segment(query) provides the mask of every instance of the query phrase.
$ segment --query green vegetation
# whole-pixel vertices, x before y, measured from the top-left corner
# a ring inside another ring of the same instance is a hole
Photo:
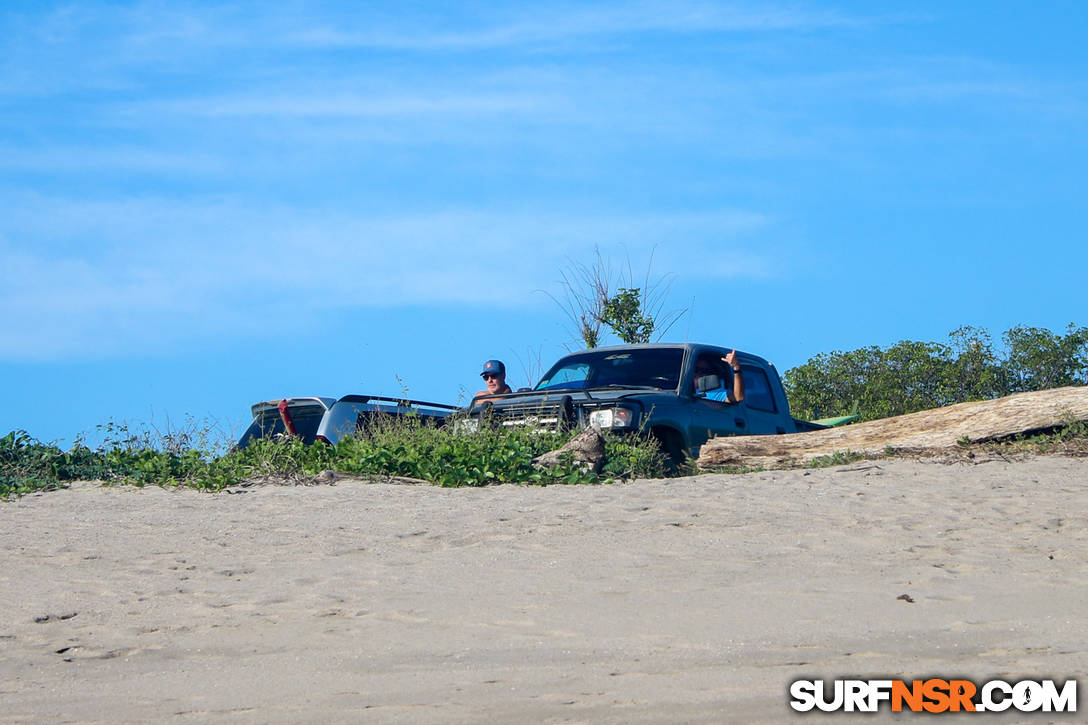
[[[868,459],[869,457],[862,453],[846,450],[844,451],[837,451],[832,454],[816,457],[807,462],[804,467],[807,468],[823,468],[848,464],[859,461]]]
[[[649,343],[655,328],[655,319],[645,312],[640,289],[620,288],[616,294],[604,301],[601,321],[613,329],[622,342],[628,344]]]
[[[986,330],[964,326],[950,334],[948,344],[902,341],[887,348],[873,346],[846,352],[823,353],[784,373],[783,380],[794,416],[824,417],[857,414],[865,421],[940,407],[961,402],[996,398],[1015,393],[1088,383],[1088,328],[1070,324],[1063,336],[1045,329],[1017,326],[1002,334],[1003,346],[996,351]]]
[[[595,259],[589,266],[569,259],[565,269],[560,271],[562,293],[559,297],[545,291],[560,308],[571,324],[571,329],[586,348],[596,348],[602,341],[602,325],[608,328],[622,342],[628,344],[649,343],[656,332],[660,339],[684,313],[686,309],[667,311],[663,308],[671,285],[668,278],[652,279],[652,255],[641,283],[635,279],[630,259],[624,264],[603,257],[599,249],[595,249]]]
[[[194,447],[192,435],[130,434],[124,426],[107,426],[107,442],[93,450],[79,443],[66,452],[53,445],[38,442],[21,430],[0,438],[0,499],[62,487],[72,480],[97,480],[135,485],[187,486],[212,491],[265,477],[301,481],[327,470],[364,477],[408,477],[446,486],[477,486],[501,482],[536,484],[593,483],[638,476],[662,476],[667,474],[666,459],[653,440],[606,435],[606,462],[600,474],[583,470],[572,461],[544,471],[533,466],[532,459],[565,443],[574,433],[535,433],[525,429],[488,428],[472,434],[456,434],[452,426],[437,428],[410,417],[377,419],[364,431],[333,446],[304,444],[292,439],[265,439],[255,441],[244,450],[215,455],[206,447]]]
[[[1050,454],[1061,453],[1075,455],[1088,455],[1088,421],[1071,421],[1053,429],[1032,432],[1015,436],[988,447],[998,446],[1012,453],[1021,453]]]

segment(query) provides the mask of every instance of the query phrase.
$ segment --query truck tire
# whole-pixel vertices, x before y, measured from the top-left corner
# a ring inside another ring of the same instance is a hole
[[[651,430],[651,435],[657,440],[662,451],[666,456],[671,472],[675,472],[686,463],[687,457],[684,449],[682,437],[678,431],[670,428],[658,427]]]

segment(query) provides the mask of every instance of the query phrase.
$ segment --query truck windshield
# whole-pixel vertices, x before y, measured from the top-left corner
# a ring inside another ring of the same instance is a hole
[[[546,373],[534,390],[573,390],[609,387],[647,387],[659,389],[674,389],[678,387],[683,358],[683,348],[659,348],[616,351],[589,351],[565,357]]]

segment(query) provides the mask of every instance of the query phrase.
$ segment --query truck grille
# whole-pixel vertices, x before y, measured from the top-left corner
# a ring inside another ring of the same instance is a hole
[[[507,427],[524,426],[546,428],[559,428],[582,424],[582,413],[573,403],[569,395],[558,398],[541,400],[523,401],[508,400],[497,406],[490,403],[483,403],[475,412],[482,417],[490,417],[497,423]]]

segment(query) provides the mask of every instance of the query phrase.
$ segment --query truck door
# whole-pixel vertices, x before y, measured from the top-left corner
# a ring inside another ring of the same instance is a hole
[[[742,364],[745,387],[745,399],[743,403],[746,426],[745,434],[754,435],[762,435],[786,433],[785,418],[784,412],[779,410],[766,372],[762,367],[746,364]]]
[[[705,396],[696,392],[692,405],[691,426],[689,430],[689,436],[693,450],[705,443],[709,437],[746,434],[747,424],[743,403],[733,404],[714,399],[722,394],[720,389],[718,395]],[[717,375],[724,385],[724,390],[733,390],[732,369],[723,362],[721,352],[702,352],[694,363],[694,379],[707,374]]]
[[[689,436],[693,447],[699,447],[711,437],[747,434],[746,414],[743,408],[744,403],[732,404],[696,396],[692,408],[692,424]]]
[[[759,366],[742,363],[745,387],[745,398],[741,403],[731,404],[697,396],[693,403],[692,427],[690,435],[693,446],[701,446],[709,437],[735,435],[763,435],[785,433],[784,415],[778,408],[766,371]],[[727,389],[732,389],[731,377],[727,384]]]

